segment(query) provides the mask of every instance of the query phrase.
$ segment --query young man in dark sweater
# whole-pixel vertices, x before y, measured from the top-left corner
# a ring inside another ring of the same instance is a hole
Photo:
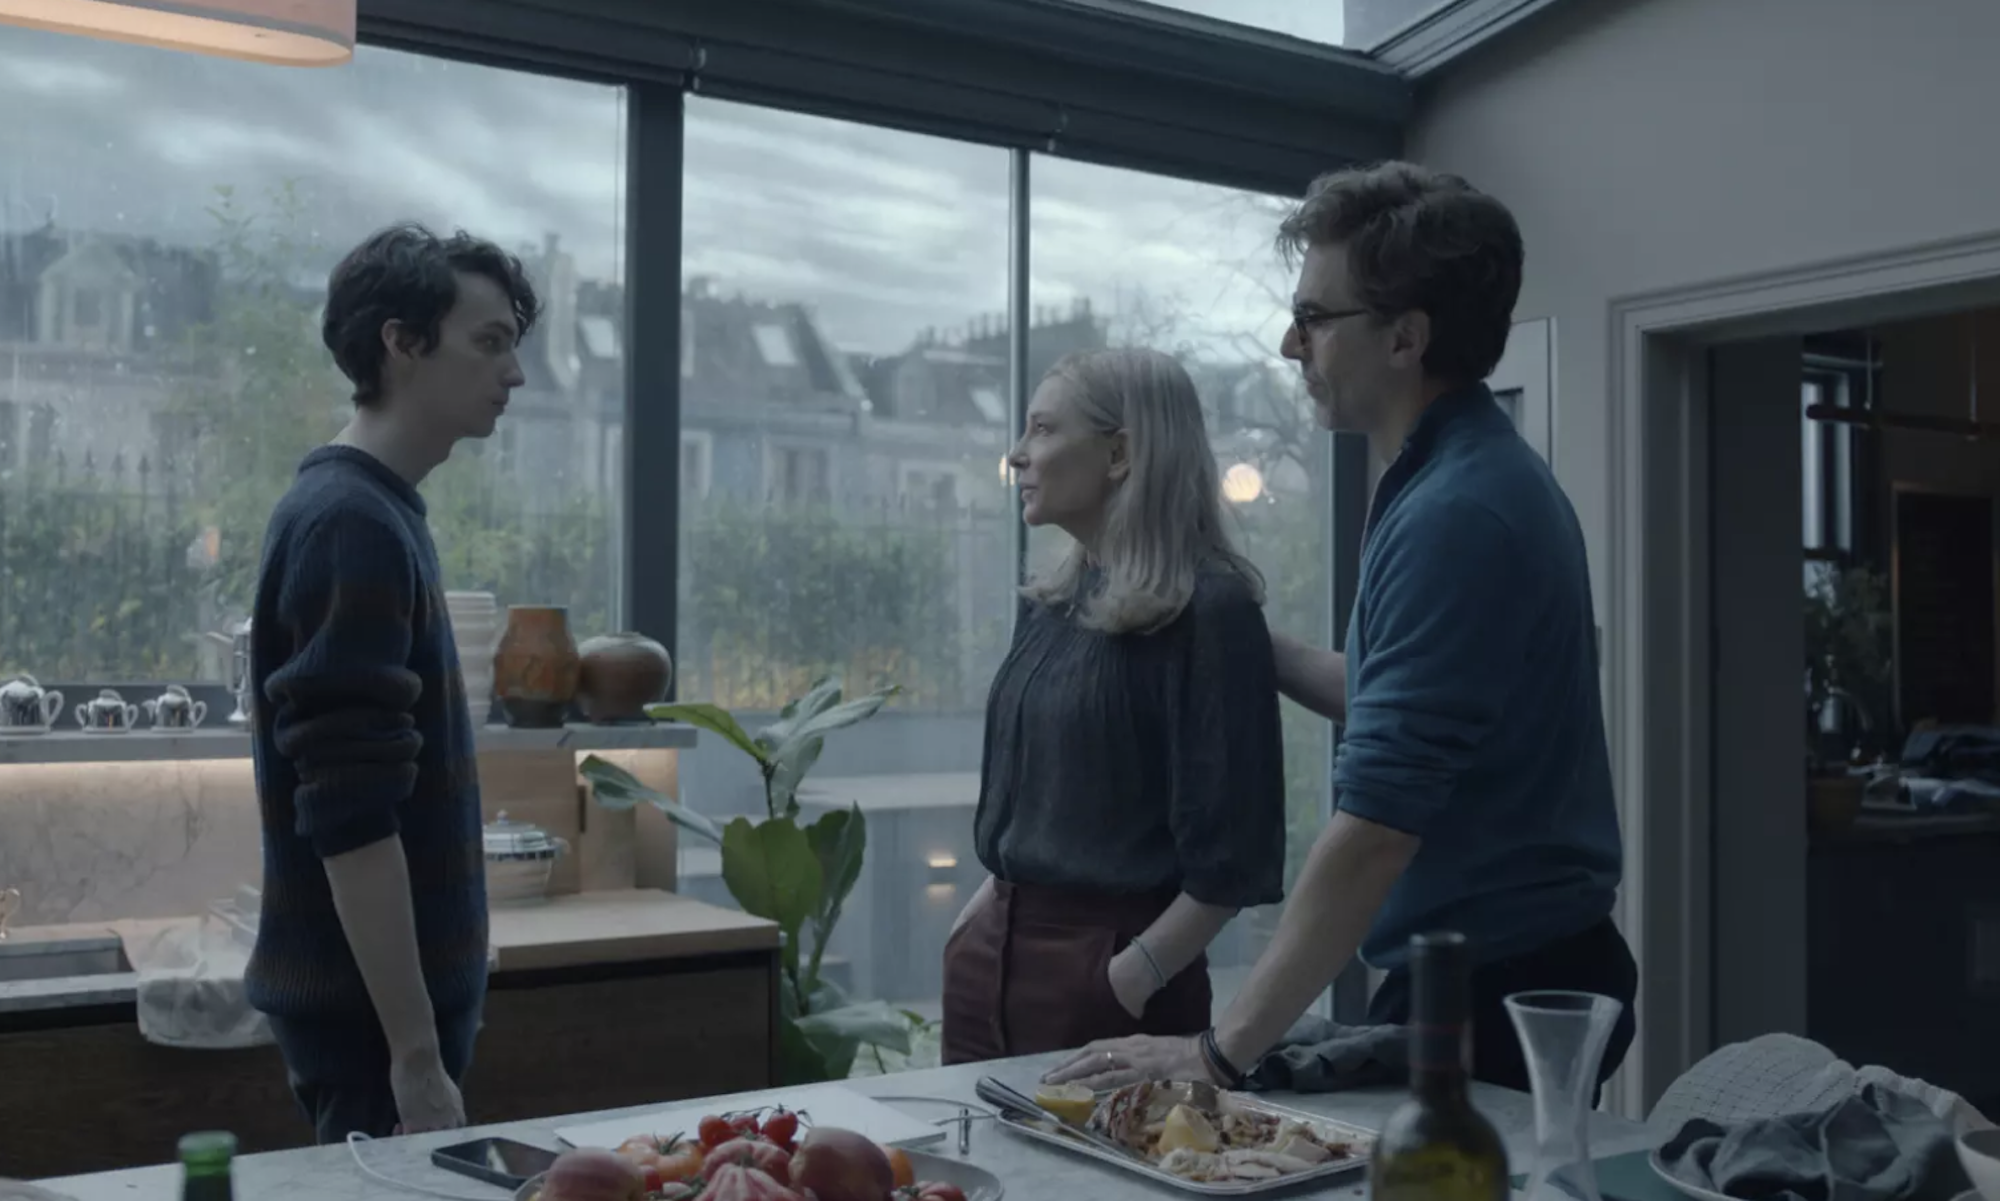
[[[470,1060],[486,987],[488,937],[474,733],[419,483],[464,439],[489,437],[522,377],[516,348],[535,320],[539,304],[518,260],[487,241],[401,225],[377,233],[348,254],[331,275],[322,333],[335,362],[354,387],[354,416],[331,443],[308,454],[269,523],[252,617],[253,752],[265,836],[262,920],[247,976],[250,1003],[269,1016],[298,1098],[324,1144],[357,1131],[374,1137],[464,1125],[458,1082]]]

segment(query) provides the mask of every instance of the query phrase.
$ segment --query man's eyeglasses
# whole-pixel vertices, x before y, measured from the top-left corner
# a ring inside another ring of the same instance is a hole
[[[1302,338],[1309,335],[1314,328],[1335,321],[1355,316],[1368,315],[1370,310],[1363,308],[1352,308],[1340,310],[1328,310],[1311,306],[1295,306],[1292,311],[1292,323]]]

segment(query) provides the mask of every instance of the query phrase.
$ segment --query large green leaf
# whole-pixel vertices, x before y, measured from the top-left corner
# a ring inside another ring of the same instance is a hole
[[[818,911],[823,875],[806,833],[788,818],[753,822],[739,816],[724,828],[722,840],[722,865],[725,884],[745,912],[777,922],[784,934],[787,957],[795,965],[799,928]]]
[[[767,753],[757,740],[753,739],[728,711],[714,704],[701,702],[648,705],[646,711],[647,715],[657,721],[674,721],[686,723],[719,735],[744,751],[762,766],[767,763]]]
[[[801,1017],[795,1022],[807,1039],[831,1061],[833,1050],[844,1045],[865,1044],[908,1054],[910,1047],[910,1024],[906,1015],[881,1001],[868,1001]]]
[[[844,902],[857,882],[862,869],[867,839],[866,822],[861,810],[856,804],[845,811],[827,812],[805,830],[821,870],[822,885],[819,904],[812,918],[814,942],[807,979],[816,981],[821,958],[841,913]]]
[[[842,696],[842,687],[837,677],[829,674],[815,679],[808,687],[807,691],[786,704],[775,721],[758,732],[756,742],[768,751],[776,748],[791,740],[802,723],[818,715],[839,702]]]
[[[766,783],[767,803],[773,816],[796,816],[798,812],[797,792],[804,778],[819,757],[824,745],[823,739],[814,738],[789,744],[773,754]]]
[[[835,1074],[830,1068],[825,1057],[792,1020],[781,1020],[779,1026],[779,1064],[780,1084],[787,1085],[819,1083],[844,1078],[846,1072]],[[850,1048],[847,1053],[846,1062],[850,1071],[855,1049]]]
[[[651,804],[678,825],[716,841],[722,840],[722,830],[713,821],[675,799],[650,787],[622,768],[592,754],[579,766],[579,774],[590,783],[597,803],[606,808],[617,810],[632,808],[639,804]]]
[[[834,705],[799,721],[788,729],[786,736],[771,753],[773,758],[781,758],[794,746],[866,719],[881,709],[888,699],[900,691],[899,686],[891,685],[861,698]]]

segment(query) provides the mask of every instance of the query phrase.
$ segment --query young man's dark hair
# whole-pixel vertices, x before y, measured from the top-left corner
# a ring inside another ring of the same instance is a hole
[[[1419,310],[1430,317],[1430,341],[1422,361],[1427,375],[1453,385],[1474,384],[1490,375],[1504,352],[1522,279],[1523,242],[1515,220],[1506,207],[1457,176],[1399,162],[1321,175],[1279,230],[1279,246],[1294,257],[1319,245],[1345,244],[1355,300],[1380,320]]]
[[[460,231],[443,238],[418,223],[402,223],[379,230],[348,253],[331,273],[321,335],[338,368],[354,385],[354,402],[362,406],[380,399],[387,351],[381,332],[390,321],[402,326],[404,344],[426,354],[437,349],[442,322],[458,300],[460,275],[477,275],[492,280],[510,300],[520,338],[525,338],[538,319],[540,302],[519,258],[494,243]]]

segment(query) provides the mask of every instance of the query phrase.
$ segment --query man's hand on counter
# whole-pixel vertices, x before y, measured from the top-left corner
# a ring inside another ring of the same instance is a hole
[[[445,1069],[436,1046],[432,1045],[426,1054],[421,1052],[392,1060],[390,1072],[390,1086],[397,1105],[400,1120],[399,1133],[410,1134],[465,1127],[467,1120],[460,1091]]]

